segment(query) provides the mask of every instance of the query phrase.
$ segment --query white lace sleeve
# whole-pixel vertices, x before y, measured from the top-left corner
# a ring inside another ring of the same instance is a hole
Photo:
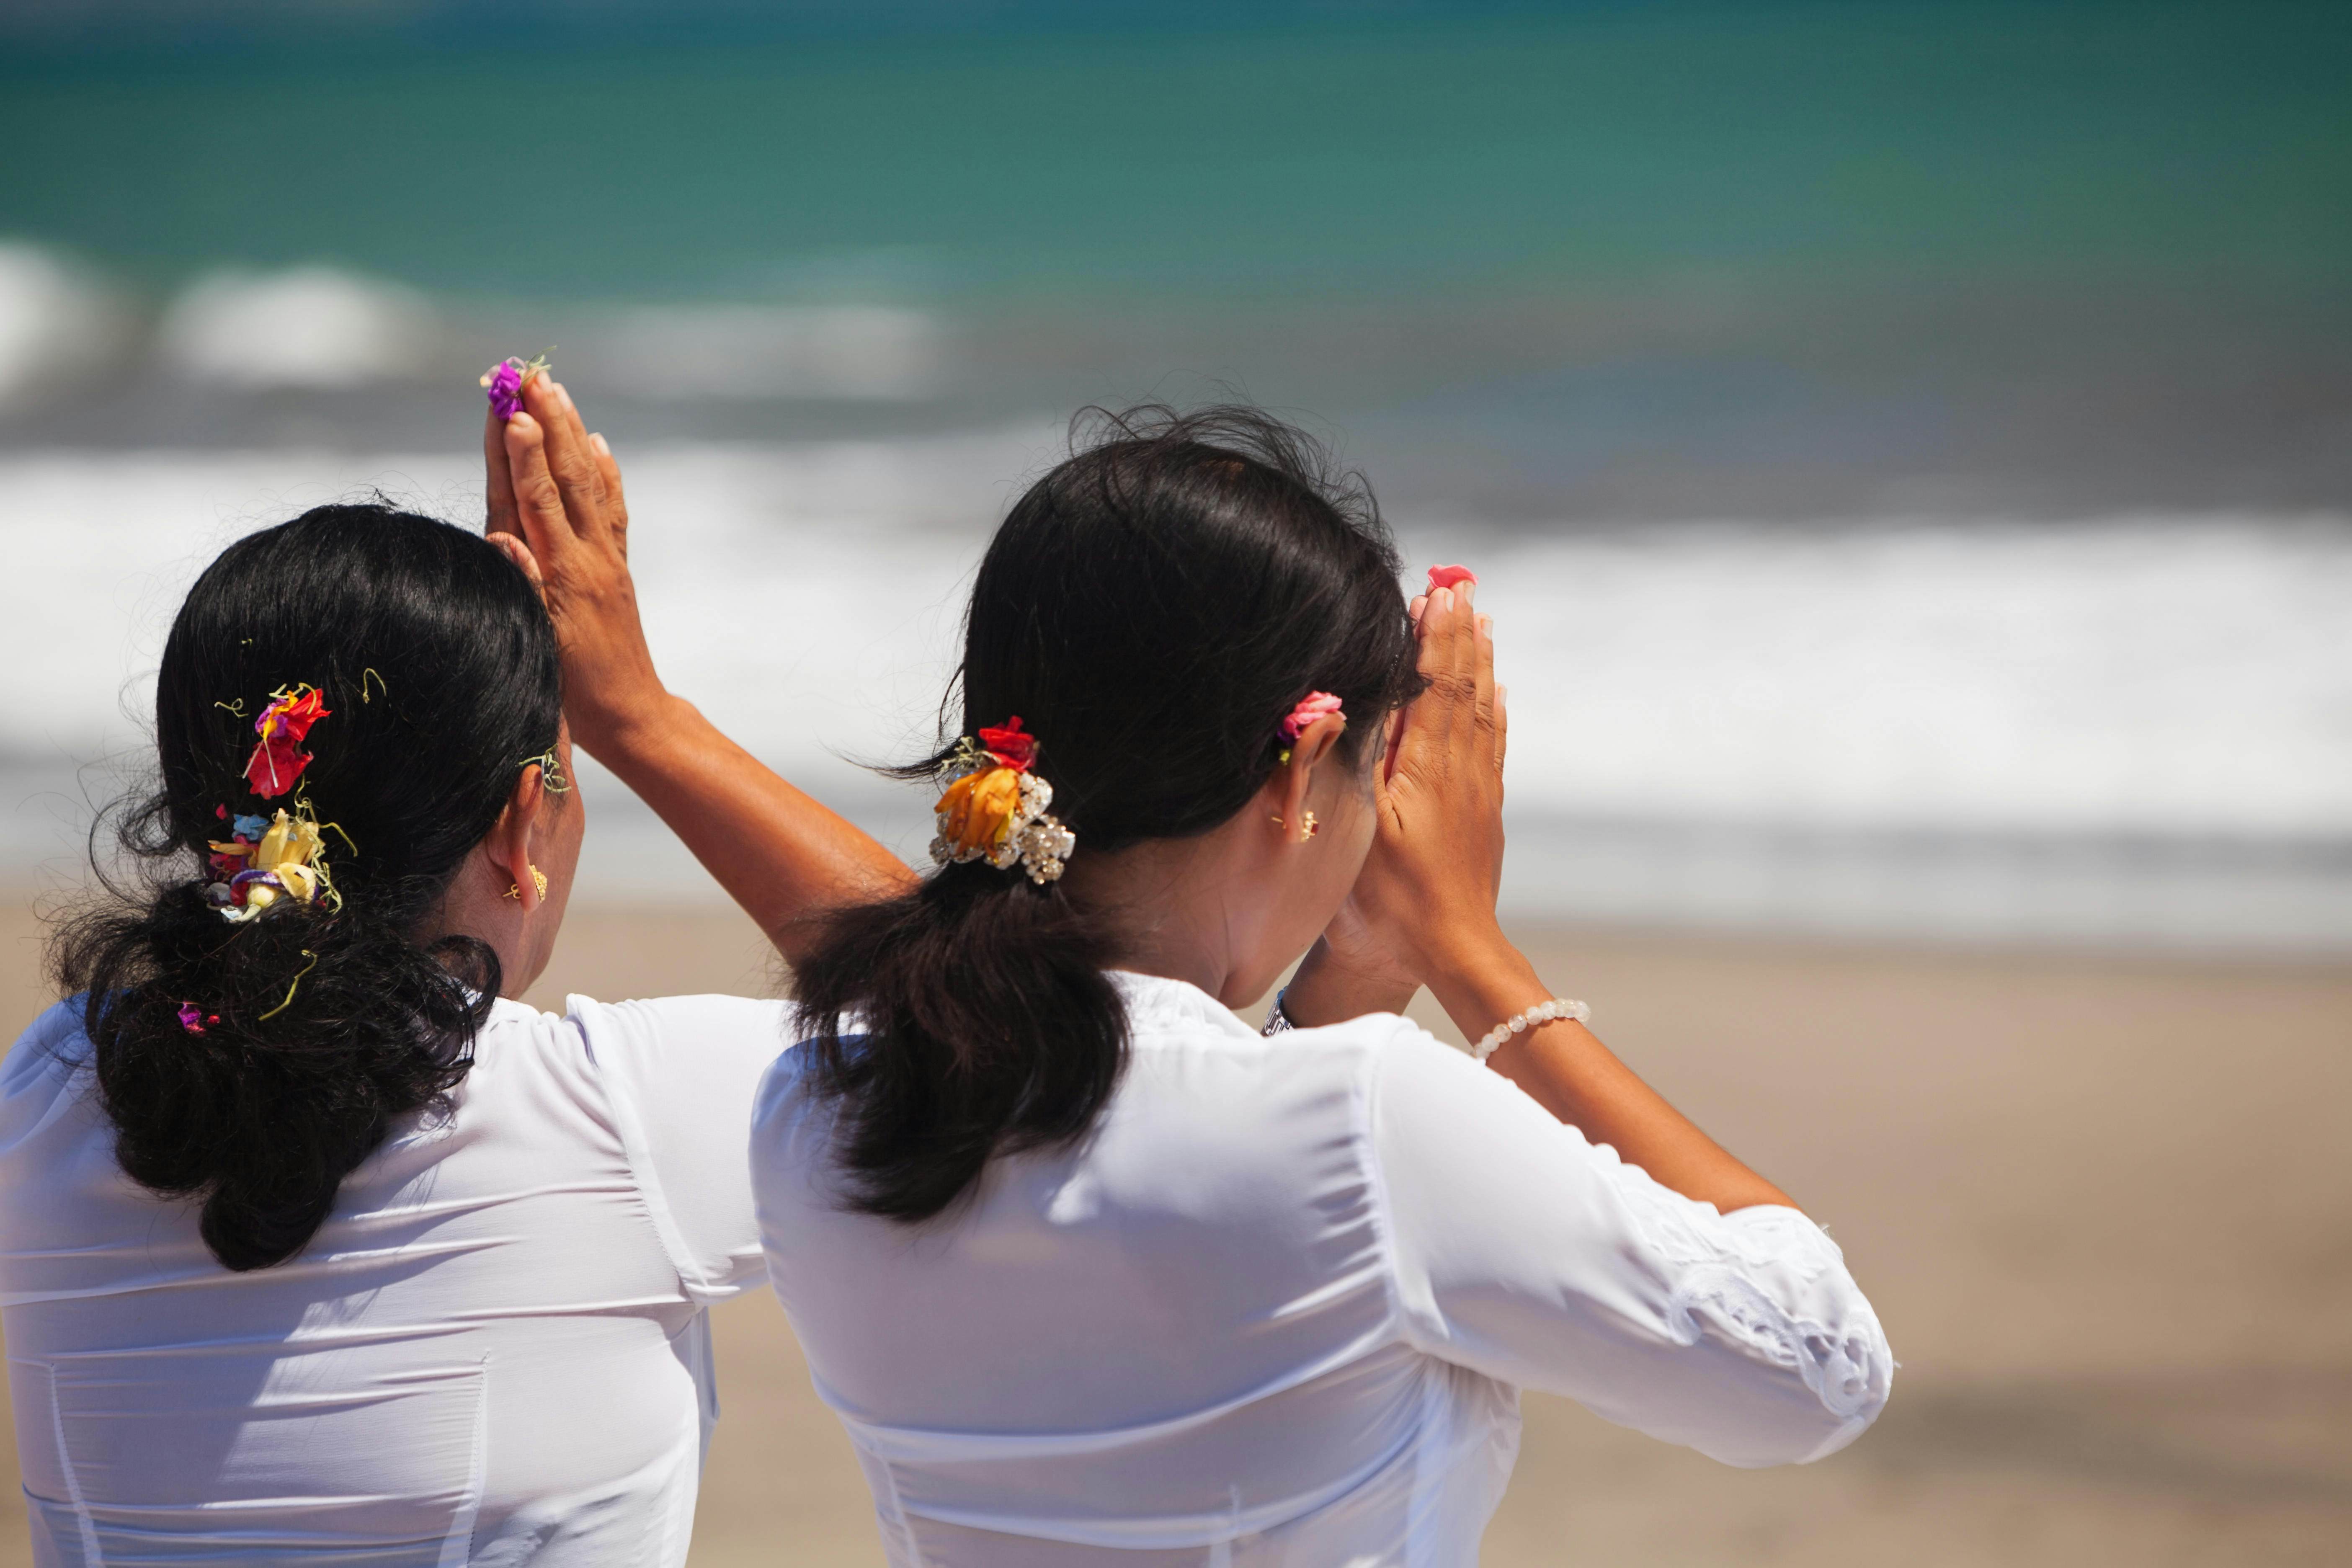
[[[1843,1447],[1872,1423],[1887,1398],[1894,1363],[1883,1330],[1827,1234],[1796,1210],[1771,1205],[1723,1214],[1675,1194],[1558,1121],[1507,1080],[1412,1028],[1380,1058],[1372,1100],[1375,1146],[1406,1333],[1422,1350],[1517,1385],[1568,1394],[1607,1418],[1743,1467],[1808,1461]]]

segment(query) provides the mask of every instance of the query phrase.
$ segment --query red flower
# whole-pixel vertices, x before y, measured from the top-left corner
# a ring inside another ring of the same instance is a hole
[[[254,722],[259,739],[244,773],[255,794],[266,799],[281,795],[292,789],[300,773],[314,758],[299,746],[315,721],[331,714],[324,706],[322,693],[306,683],[280,692]]]
[[[1433,593],[1441,588],[1451,588],[1466,582],[1475,585],[1477,580],[1475,572],[1464,565],[1436,565],[1429,568],[1427,591]]]
[[[1023,732],[1021,717],[1013,715],[1001,727],[982,727],[978,732],[982,744],[1003,763],[1017,772],[1028,772],[1035,753],[1036,741],[1034,736]]]

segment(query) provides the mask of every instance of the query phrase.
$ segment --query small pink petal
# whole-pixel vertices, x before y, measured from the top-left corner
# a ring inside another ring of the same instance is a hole
[[[1466,582],[1475,585],[1477,581],[1475,574],[1466,566],[1456,565],[1434,565],[1428,569],[1428,591],[1433,593],[1441,588],[1451,588]]]
[[[1341,699],[1328,692],[1315,691],[1301,700],[1281,722],[1280,729],[1285,740],[1295,742],[1303,732],[1314,723],[1328,716],[1343,715]]]

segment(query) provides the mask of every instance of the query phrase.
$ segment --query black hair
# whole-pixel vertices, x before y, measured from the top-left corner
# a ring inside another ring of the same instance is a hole
[[[1120,415],[1088,409],[1074,426],[1074,452],[1013,505],[985,553],[971,595],[960,676],[963,735],[1018,715],[1039,743],[1034,771],[1053,785],[1053,813],[1076,833],[1078,856],[1209,831],[1241,811],[1277,765],[1280,720],[1313,689],[1337,693],[1350,718],[1342,754],[1360,763],[1386,714],[1419,689],[1397,554],[1367,486],[1299,431],[1251,408],[1220,407],[1185,414],[1153,405]],[[992,1155],[1066,1143],[1087,1132],[1122,1075],[1129,1039],[1123,1003],[1106,970],[1119,959],[1116,934],[1061,889],[982,862],[948,865],[903,897],[830,913],[793,973],[811,1091],[838,1107],[836,1148],[850,1208],[911,1223],[940,1215],[971,1188]],[[923,775],[950,753],[945,750],[898,773]]]
[[[299,1253],[327,1216],[341,1181],[405,1114],[428,1107],[462,1079],[502,978],[497,954],[478,937],[425,935],[455,872],[497,821],[524,765],[557,742],[562,694],[556,643],[547,613],[523,573],[478,534],[383,504],[325,505],[235,542],[201,574],[178,613],[163,655],[156,691],[157,787],[124,808],[118,838],[135,876],[100,875],[107,898],[66,926],[52,947],[51,967],[68,993],[81,991],[94,1077],[123,1172],[155,1193],[200,1199],[203,1240],[229,1269],[262,1268]],[[334,897],[280,901],[258,918],[233,925],[208,900],[207,843],[229,838],[232,817],[298,806],[321,822]],[[312,760],[290,793],[262,799],[244,777],[261,708],[298,682],[316,686],[329,711],[302,742]]]

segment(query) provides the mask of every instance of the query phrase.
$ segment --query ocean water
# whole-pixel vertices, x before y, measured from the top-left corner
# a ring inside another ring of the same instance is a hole
[[[2352,948],[2352,15],[2340,6],[1933,1],[1899,7],[1663,3],[1547,9],[1444,5],[1147,22],[1045,5],[854,26],[821,4],[761,19],[707,6],[684,42],[626,3],[511,40],[451,7],[369,8],[259,44],[0,50],[0,536],[13,566],[0,635],[15,679],[0,713],[0,875],[72,878],[90,810],[136,765],[153,658],[184,584],[237,532],[370,487],[455,518],[479,516],[472,452],[483,363],[545,347],[629,465],[648,616],[666,674],[766,758],[913,853],[927,840],[922,799],[861,769],[926,746],[968,577],[990,527],[1083,405],[1244,397],[1298,418],[1372,479],[1412,563],[1465,559],[1481,570],[1513,699],[1511,906],[1545,917],[1669,926],[2293,952]],[[593,772],[589,896],[656,900],[716,895],[641,807]]]
[[[1442,516],[1402,520],[1411,561],[1465,560],[1479,569],[1510,704],[1511,906],[1549,918],[1989,940],[2038,938],[2287,951],[2342,949],[2352,933],[2352,518],[2217,515],[2117,517],[2056,527],[2011,520],[1910,516],[1813,531],[1729,520],[1545,531]],[[647,628],[666,679],[768,762],[913,855],[929,837],[922,789],[879,782],[860,764],[901,760],[929,746],[969,582],[988,530],[1017,486],[1061,451],[1062,431],[1040,424],[912,441],[625,449]],[[374,490],[454,518],[479,518],[478,474],[463,457],[278,452],[30,456],[0,459],[0,493],[19,572],[45,584],[0,630],[0,651],[19,679],[0,736],[17,800],[5,843],[13,862],[69,874],[87,811],[138,759],[153,662],[184,584],[228,539],[322,500]],[[614,781],[591,772],[592,848],[582,896],[661,900],[714,896],[709,880]]]

